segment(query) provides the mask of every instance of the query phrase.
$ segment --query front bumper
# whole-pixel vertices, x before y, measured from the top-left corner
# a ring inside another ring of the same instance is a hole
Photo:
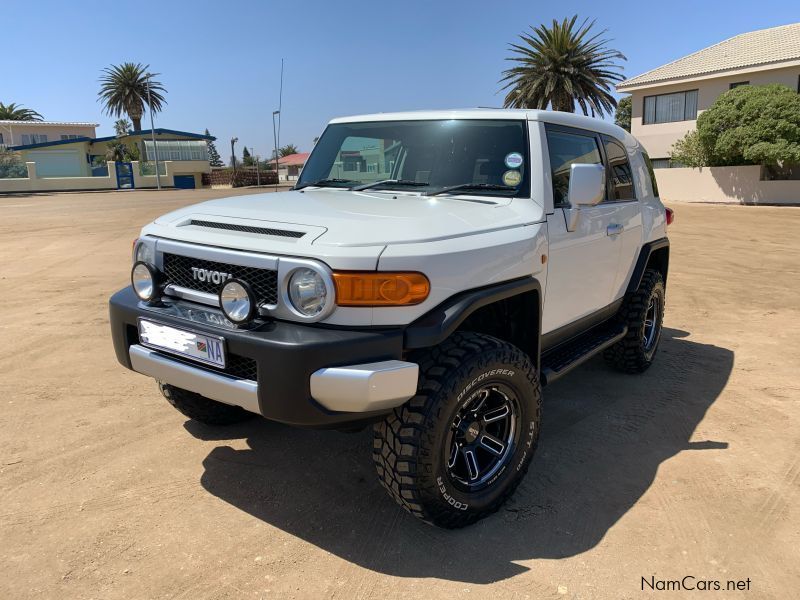
[[[115,352],[119,362],[127,368],[219,401],[239,406],[272,420],[305,427],[342,427],[375,420],[415,394],[418,376],[418,365],[403,361],[403,331],[399,329],[374,330],[336,329],[277,321],[268,322],[247,330],[230,327],[219,310],[179,301],[153,306],[141,303],[129,286],[110,298],[110,321]],[[255,365],[247,374],[227,372],[186,361],[139,344],[137,322],[140,316],[163,323],[225,338],[226,351],[240,363]]]

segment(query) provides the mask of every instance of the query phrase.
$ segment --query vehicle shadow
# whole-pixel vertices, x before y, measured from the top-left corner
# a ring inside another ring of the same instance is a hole
[[[724,451],[728,443],[710,440],[690,441],[696,427],[724,387],[733,368],[733,351],[688,340],[685,332],[665,328],[658,359],[647,374],[632,376],[612,372],[598,357],[545,390],[544,418],[540,445],[529,472],[514,496],[498,513],[464,530],[448,531],[425,525],[399,509],[378,484],[370,458],[371,430],[356,434],[299,430],[259,420],[216,431],[189,421],[185,429],[202,440],[247,438],[250,450],[216,447],[204,461],[203,487],[214,495],[261,520],[362,567],[394,576],[431,577],[473,583],[498,581],[528,570],[513,561],[574,556],[593,548],[619,519],[636,503],[652,483],[660,463],[686,450]]]

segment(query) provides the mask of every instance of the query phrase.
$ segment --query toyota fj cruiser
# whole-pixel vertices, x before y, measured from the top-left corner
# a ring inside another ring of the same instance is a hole
[[[465,526],[496,510],[514,490],[530,465],[540,432],[541,389],[597,353],[626,373],[642,373],[653,361],[661,334],[669,251],[666,228],[672,214],[660,203],[648,157],[634,137],[608,122],[561,112],[479,109],[360,116],[333,120],[319,139],[293,190],[275,194],[256,194],[211,201],[171,212],[146,226],[134,244],[131,284],[110,299],[110,320],[116,356],[123,366],[156,379],[165,398],[187,417],[212,425],[232,423],[255,414],[295,426],[351,429],[374,425],[373,457],[381,483],[399,504],[422,520],[444,527]]]

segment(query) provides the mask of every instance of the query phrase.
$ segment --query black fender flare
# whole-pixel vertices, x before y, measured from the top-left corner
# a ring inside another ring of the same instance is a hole
[[[541,283],[534,277],[529,276],[455,294],[410,324],[404,331],[404,350],[411,350],[432,347],[444,341],[475,311],[485,306],[523,293],[536,292],[538,306],[537,331],[530,333],[536,336],[536,349],[540,348],[542,298]],[[539,362],[538,350],[535,356],[530,356],[538,367]]]
[[[665,285],[666,285],[669,257],[669,251],[670,243],[668,238],[664,237],[650,242],[644,243],[641,248],[637,260],[627,287],[626,293],[631,293],[637,290],[651,257],[654,252],[659,251],[666,248],[666,260],[663,266],[663,276]]]

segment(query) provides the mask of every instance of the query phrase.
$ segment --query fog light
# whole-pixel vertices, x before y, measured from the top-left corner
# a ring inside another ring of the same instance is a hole
[[[219,298],[220,307],[228,319],[237,324],[241,324],[252,320],[256,312],[256,302],[255,297],[249,285],[242,281],[233,279],[227,281],[220,291]]]
[[[143,262],[138,262],[133,265],[131,276],[131,283],[134,291],[139,298],[144,301],[150,301],[155,298],[157,291],[157,274],[151,266]]]

